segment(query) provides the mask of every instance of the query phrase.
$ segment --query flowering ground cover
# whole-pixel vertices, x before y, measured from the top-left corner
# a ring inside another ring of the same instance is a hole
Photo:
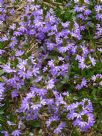
[[[71,0],[67,1],[61,0],[52,1],[34,0],[27,0],[23,1],[17,0],[8,0],[10,1],[0,0],[0,136],[97,136],[102,136],[102,4],[101,0]]]

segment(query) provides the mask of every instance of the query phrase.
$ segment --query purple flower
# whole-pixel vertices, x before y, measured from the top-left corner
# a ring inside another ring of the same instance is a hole
[[[7,121],[7,122],[9,126],[15,125],[17,125],[12,122],[11,121]]]
[[[11,9],[10,12],[11,15],[14,15],[15,11],[14,9]]]
[[[81,45],[81,48],[83,52],[83,57],[86,57],[87,56],[89,52],[88,48],[84,45]]]
[[[16,57],[23,55],[24,53],[25,52],[21,50],[17,50],[15,56],[18,56]]]
[[[85,87],[87,83],[87,80],[84,78],[83,78],[81,83],[81,87]]]
[[[80,13],[80,14],[77,15],[77,18],[81,18],[79,19],[85,20],[85,19],[84,15]]]
[[[96,29],[96,37],[98,37],[102,35],[102,28],[99,23],[98,25],[97,23],[96,27],[97,31]]]
[[[96,4],[95,9],[97,12],[98,13],[102,10],[102,6],[101,5],[97,5]]]
[[[17,43],[18,42],[16,38],[17,37],[12,37],[11,40],[10,44],[9,42],[9,47],[14,48],[14,47]]]
[[[39,67],[34,66],[32,72],[34,76],[37,76],[39,73]]]
[[[42,97],[40,101],[41,105],[46,105],[47,104],[46,99],[42,99]]]
[[[24,26],[20,26],[18,29],[18,31],[22,33],[26,33],[27,30],[26,29]]]
[[[2,55],[5,51],[0,49],[0,55]]]
[[[62,64],[64,65],[60,66],[60,73],[62,76],[66,76],[65,75],[68,71],[69,65],[67,64]]]
[[[56,102],[55,102],[57,106],[59,106],[63,104],[66,105],[66,103],[63,98],[61,94],[59,95],[55,95],[56,99]]]
[[[95,82],[96,80],[96,76],[94,75],[90,78]]]
[[[76,87],[76,89],[81,90],[79,89],[83,89],[82,88],[87,86],[87,80],[84,78],[83,77],[81,84],[78,84]]]
[[[25,71],[27,63],[27,60],[25,60],[19,59],[19,64],[17,66],[20,70],[24,70]]]
[[[69,96],[69,92],[63,92],[62,95],[65,96]]]
[[[89,57],[89,58],[93,66],[97,65],[96,64],[96,60],[90,56]]]
[[[52,105],[54,102],[54,100],[52,99],[46,99],[46,103],[49,105]]]
[[[10,1],[15,2],[17,0],[12,0]]]
[[[82,88],[80,84],[78,84],[75,88],[78,90],[80,90]]]
[[[50,60],[49,62],[48,60],[48,66],[50,67],[54,67],[54,60]]]
[[[102,20],[102,14],[100,13],[99,12],[96,16],[97,21],[98,20]]]
[[[22,35],[22,33],[18,31],[14,31],[14,35],[13,33],[14,36],[18,36]]]
[[[90,1],[88,0],[84,0],[85,3],[90,4]]]
[[[55,83],[54,79],[50,79],[47,83],[47,87],[46,85],[47,89],[51,89],[54,88],[55,85],[53,84]]]
[[[91,101],[89,99],[85,98],[82,100],[82,106],[83,110],[87,111],[88,112],[92,112],[93,111],[93,107]]]
[[[76,56],[76,60],[78,60],[79,64],[79,69],[80,67],[83,71],[84,68],[86,68],[85,62],[85,58],[79,55]]]
[[[74,126],[78,126],[80,128],[81,131],[86,131],[92,127],[95,122],[94,120],[93,114],[90,113],[88,113],[81,116],[81,118],[78,118],[73,123]],[[85,121],[83,120],[83,116],[84,118],[86,117],[86,119],[87,121]],[[84,117],[84,116],[86,116]]]
[[[16,26],[17,25],[13,23],[12,26],[11,24],[9,28],[13,30],[15,30]]]
[[[25,127],[22,121],[20,120],[18,124],[18,129],[23,128],[21,127]]]
[[[28,109],[30,108],[28,99],[24,98],[22,101],[21,108],[20,106],[20,111],[25,112],[26,110],[30,110]]]
[[[18,73],[19,77],[25,79],[26,79],[26,72],[22,70],[19,70]]]
[[[90,15],[91,14],[91,10],[88,9],[84,11],[84,15]]]
[[[27,70],[26,74],[26,78],[29,79],[33,76],[32,71],[28,70]]]
[[[15,130],[12,132],[12,136],[20,136],[21,134],[20,130]]]
[[[54,133],[58,134],[61,133],[62,130],[65,126],[65,122],[63,122],[58,125],[58,126],[54,131]]]
[[[0,2],[1,8],[4,3],[4,0],[0,0]]]
[[[3,36],[1,41],[3,41],[3,42],[8,40],[8,38],[5,34],[5,36]]]
[[[36,79],[33,81],[37,83],[40,82],[42,80],[42,76],[38,76],[37,79]]]
[[[4,72],[8,73],[17,72],[10,67],[10,63],[8,63],[3,66],[2,67],[4,71]]]
[[[75,6],[74,11],[77,12],[83,12],[85,10],[85,6],[81,6],[80,8],[77,4],[77,6]]]
[[[47,90],[42,88],[42,89],[37,88],[33,87],[31,87],[31,91],[37,95],[40,96],[45,96],[43,95],[47,94]]]
[[[66,46],[64,47],[59,47],[58,49],[60,53],[64,53],[68,51],[68,47]]]
[[[15,75],[13,76],[15,77],[8,79],[4,77],[3,78],[6,84],[10,86],[11,87],[16,88],[14,89],[19,90],[24,84],[23,80],[19,79],[19,77]]]
[[[36,104],[35,106],[32,102],[31,108],[35,111],[37,111],[41,108],[41,104]]]
[[[13,98],[18,96],[18,92],[15,90],[11,93],[12,97]]]
[[[51,116],[46,122],[47,127],[49,127],[53,121],[54,122],[55,122],[59,120],[59,117],[57,116]]]
[[[62,57],[58,57],[58,60],[64,62],[64,58]]]
[[[80,30],[83,31],[85,30],[85,26],[80,26]]]
[[[4,99],[3,97],[5,89],[4,87],[4,83],[0,83],[0,102]],[[0,103],[0,107],[2,107],[2,104]]]
[[[0,81],[0,93],[4,92],[5,88],[4,87],[4,83],[1,83]]]
[[[47,46],[48,50],[52,51],[51,50],[57,45],[55,44],[50,42],[46,44],[48,45]]]
[[[68,28],[68,27],[70,23],[71,22],[67,22],[63,23],[62,21],[61,25],[62,23],[63,28]]]
[[[9,133],[7,131],[2,131],[1,133],[5,135],[3,136],[9,136]]]
[[[53,77],[54,77],[59,73],[60,69],[60,67],[58,66],[53,66],[55,67],[51,67],[50,72]]]

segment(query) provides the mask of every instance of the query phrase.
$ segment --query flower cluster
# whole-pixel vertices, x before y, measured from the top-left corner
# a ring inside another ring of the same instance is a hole
[[[85,98],[80,102],[73,103],[69,105],[64,99],[63,96],[67,96],[65,98],[69,96],[68,94],[62,93],[62,94],[57,92],[59,91],[53,90],[53,92],[54,98],[49,98],[51,99],[46,98],[48,92],[46,91],[48,90],[33,88],[35,87],[31,87],[31,92],[27,94],[27,96],[22,100],[22,104],[19,112],[23,112],[26,113],[26,118],[27,120],[36,119],[42,116],[43,115],[42,112],[45,107],[46,107],[46,111],[47,115],[46,123],[47,127],[51,129],[55,133],[59,134],[63,128],[68,127],[67,125],[67,121],[65,124],[64,119],[65,118],[69,119],[67,120],[72,120],[73,124],[73,126],[77,126],[79,127],[81,131],[86,131],[93,125],[95,121],[94,122],[94,117],[92,113],[93,111],[93,109],[91,101]],[[32,100],[37,97],[37,96],[41,98],[37,100],[37,104],[33,103]],[[53,125],[55,126],[51,127],[53,123],[55,124]],[[58,122],[60,124],[57,126]],[[58,126],[55,128],[53,127]]]
[[[11,1],[10,3],[6,3],[2,0],[0,0],[0,29],[1,27],[0,33],[1,37],[0,38],[0,106],[8,106],[4,114],[6,120],[6,124],[12,126],[10,130],[6,131],[4,126],[2,124],[2,129],[1,133],[7,136],[10,134],[12,136],[29,135],[31,130],[29,125],[27,130],[25,130],[26,122],[30,123],[29,122],[33,120],[33,122],[39,121],[44,122],[48,130],[52,132],[60,135],[66,131],[69,126],[77,128],[76,130],[87,132],[94,125],[95,121],[93,113],[93,108],[90,95],[90,92],[93,92],[93,88],[98,88],[102,86],[102,75],[101,73],[102,61],[101,57],[102,53],[102,48],[97,46],[97,41],[102,38],[102,7],[100,3],[92,2],[86,0],[82,3],[75,0],[73,5],[73,1],[69,2],[65,8],[65,9],[72,8],[73,14],[72,20],[63,21],[57,17],[55,12],[51,7],[48,11],[47,9],[42,7],[42,3],[40,0],[38,5],[31,0],[27,0],[23,8],[22,12],[19,16],[19,21],[10,19],[16,15],[16,1]],[[87,96],[84,95],[84,92],[87,93]],[[11,118],[12,115],[15,119],[15,120]],[[10,113],[8,116],[8,110]]]
[[[0,83],[0,102],[4,99],[3,94],[4,96],[5,87],[4,89],[4,84],[2,83]],[[2,106],[1,102],[0,104],[0,108]]]
[[[72,121],[75,117],[75,121],[74,119],[73,124],[75,126],[77,126],[83,131],[87,131],[87,129],[89,129],[92,125],[93,127],[94,122],[94,118],[92,113],[93,109],[92,104],[90,101],[91,100],[85,99],[83,99],[82,102],[79,102],[71,104],[69,107],[70,112],[68,113],[67,117],[68,119],[72,119]],[[78,110],[80,110],[80,111],[78,114]]]

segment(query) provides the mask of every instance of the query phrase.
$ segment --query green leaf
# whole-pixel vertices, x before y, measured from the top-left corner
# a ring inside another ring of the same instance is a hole
[[[4,114],[4,112],[2,111],[0,111],[0,115]]]
[[[102,105],[102,101],[100,101],[101,106]]]
[[[34,128],[40,127],[40,121],[34,121],[32,124],[32,126],[36,127]]]
[[[2,70],[0,70],[0,75],[1,77],[4,73],[4,71]]]

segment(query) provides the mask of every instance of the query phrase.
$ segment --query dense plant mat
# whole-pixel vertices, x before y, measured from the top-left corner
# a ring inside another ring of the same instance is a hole
[[[0,0],[0,136],[97,136],[102,136],[102,4],[101,0],[55,0],[21,0]]]

